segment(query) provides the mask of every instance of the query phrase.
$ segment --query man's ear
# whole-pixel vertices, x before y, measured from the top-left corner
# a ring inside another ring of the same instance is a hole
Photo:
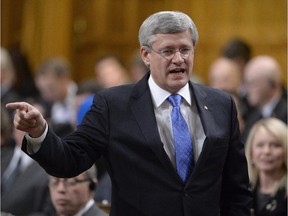
[[[150,53],[147,51],[148,50],[143,47],[141,47],[140,52],[141,57],[145,65],[149,68],[150,64]]]

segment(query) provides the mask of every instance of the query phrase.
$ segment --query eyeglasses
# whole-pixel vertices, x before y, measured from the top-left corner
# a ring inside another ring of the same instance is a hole
[[[148,46],[144,46],[151,50],[163,57],[165,59],[169,61],[173,59],[177,51],[178,52],[179,52],[182,58],[184,59],[188,58],[191,54],[194,54],[194,49],[188,48],[180,48],[179,50],[173,49],[165,49],[161,51],[157,51]]]
[[[68,188],[76,186],[77,184],[85,182],[90,181],[90,179],[71,179],[57,178],[53,178],[51,179],[50,179],[49,183],[49,187],[54,188],[58,187],[61,182],[62,182],[65,188]]]

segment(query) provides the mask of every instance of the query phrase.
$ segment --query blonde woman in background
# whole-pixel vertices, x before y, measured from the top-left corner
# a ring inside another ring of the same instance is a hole
[[[246,154],[248,162],[249,175],[254,197],[254,209],[253,209],[255,216],[287,216],[287,125],[281,121],[275,118],[269,118],[258,121],[251,130],[246,143]]]

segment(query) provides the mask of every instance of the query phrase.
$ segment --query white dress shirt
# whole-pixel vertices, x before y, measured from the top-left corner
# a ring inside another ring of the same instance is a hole
[[[3,178],[8,178],[16,168],[19,161],[20,159],[21,161],[20,170],[23,171],[33,162],[33,159],[32,159],[27,155],[23,152],[22,152],[21,148],[16,146],[14,149],[13,155],[11,159],[9,164],[3,174]]]
[[[261,108],[261,113],[264,118],[268,118],[272,116],[273,111],[275,108],[277,104],[280,100],[280,98],[279,97],[272,99],[272,100]]]
[[[158,129],[163,146],[166,153],[170,159],[175,168],[176,166],[174,145],[172,127],[171,114],[173,106],[166,99],[172,94],[160,88],[155,82],[151,75],[148,82],[152,97],[154,108]],[[191,135],[195,162],[197,161],[202,150],[204,140],[206,138],[199,115],[197,109],[196,104],[191,102],[193,101],[191,96],[189,88],[189,84],[188,83],[176,93],[180,95],[186,100],[181,100],[180,109],[181,113],[187,124]]]
[[[92,199],[90,199],[86,204],[84,208],[80,210],[77,214],[74,215],[77,216],[81,216],[89,210],[92,206],[93,204],[94,206],[95,201]]]

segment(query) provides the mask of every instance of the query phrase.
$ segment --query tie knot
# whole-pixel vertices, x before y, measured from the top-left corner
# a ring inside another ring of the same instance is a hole
[[[173,94],[168,97],[168,101],[172,104],[173,107],[179,107],[181,102],[182,97],[178,94]]]

